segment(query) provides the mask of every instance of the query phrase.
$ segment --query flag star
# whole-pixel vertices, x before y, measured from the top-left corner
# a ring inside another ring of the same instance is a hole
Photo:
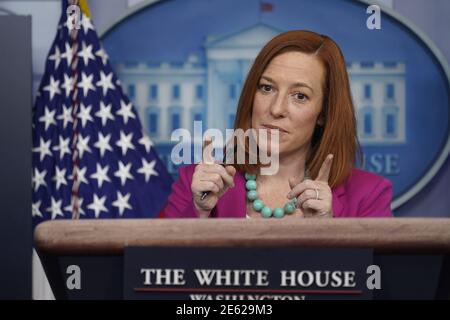
[[[74,212],[74,206],[75,198],[73,197],[71,198],[71,202],[68,206],[64,207],[64,211],[66,211],[72,213]],[[77,198],[78,206],[78,211],[81,215],[85,215],[85,213],[82,207],[83,201],[83,199],[81,198]]]
[[[132,110],[132,104],[131,102],[127,104],[122,100],[121,101],[121,107],[117,112],[117,114],[123,117],[125,125],[126,124],[127,124],[129,118],[136,118],[135,115]]]
[[[106,64],[108,60],[108,56],[107,54],[102,47],[97,51],[95,52],[95,56],[96,55],[101,58],[103,65],[107,65]]]
[[[41,200],[38,201],[32,204],[32,217],[36,217],[37,216],[43,218],[43,216],[40,210],[41,202]]]
[[[157,176],[158,176],[157,170],[156,172],[154,168],[155,167],[156,161],[154,160],[150,162],[147,162],[143,157],[142,162],[142,166],[137,172],[145,175],[145,181],[148,182],[152,175]]]
[[[106,104],[102,101],[100,101],[100,110],[94,114],[98,117],[101,118],[102,124],[104,127],[106,124],[108,119],[109,119],[113,121],[115,119],[111,112],[111,110],[112,104],[104,105]]]
[[[109,143],[111,136],[111,134],[106,135],[108,136],[103,136],[103,135],[100,131],[99,133],[97,142],[93,145],[97,148],[100,149],[100,153],[102,158],[106,150],[108,150],[112,152],[113,150]]]
[[[76,173],[77,179],[77,183],[80,184],[82,183],[89,184],[86,178],[85,177],[86,172],[87,168],[88,167],[83,167],[85,168],[77,168]],[[74,180],[74,178],[73,174],[69,176],[70,181],[71,180]]]
[[[67,62],[67,63],[69,67],[70,67],[73,57],[73,51],[69,43],[66,42],[65,45],[65,52],[60,56],[68,61]]]
[[[88,45],[87,47],[85,42],[82,43],[82,48],[78,53],[77,55],[82,58],[85,66],[88,66],[89,62],[89,58],[90,59],[95,61],[95,57],[92,52],[93,46],[94,45]]]
[[[46,211],[51,212],[51,219],[54,220],[58,215],[64,217],[64,215],[61,209],[62,201],[62,200],[57,201],[53,198],[55,197],[51,197],[51,203],[50,207],[47,208]]]
[[[100,80],[95,84],[99,87],[102,87],[104,97],[105,96],[106,96],[108,89],[114,90],[115,88],[112,82],[112,78],[113,74],[111,71],[111,73],[107,75],[102,71],[100,71]]]
[[[81,120],[82,126],[84,128],[88,121],[93,122],[93,119],[91,115],[90,116],[90,112],[92,108],[92,106],[88,106],[86,107],[82,102],[80,105],[80,110],[78,114],[77,113],[77,117]]]
[[[66,153],[69,154],[71,153],[69,148],[69,144],[70,138],[66,138],[65,140],[62,136],[59,136],[59,145],[58,145],[54,147],[53,148],[54,151],[59,151],[60,153],[60,159],[61,161]]]
[[[81,23],[84,33],[87,34],[89,30],[89,29],[94,30],[94,27],[92,23],[91,22],[90,18],[83,14],[82,17]]]
[[[85,72],[81,72],[83,73],[81,75],[82,79],[77,85],[78,87],[83,89],[84,98],[85,97],[86,97],[89,91],[90,90],[95,91],[95,88],[92,83],[94,74],[87,76]]]
[[[91,153],[92,151],[89,146],[88,144],[90,137],[88,136],[84,137],[84,139],[82,135],[79,135],[78,141],[77,144],[78,151],[80,155],[80,160],[83,156],[84,152],[87,152]]]
[[[120,193],[122,192],[118,191],[117,192],[117,200],[112,203],[112,205],[118,208],[120,216],[122,216],[125,209],[127,209],[132,210],[132,206],[129,203],[129,199],[131,195],[131,193],[126,194],[125,196]]]
[[[120,147],[122,150],[122,154],[125,155],[126,155],[128,149],[135,149],[134,145],[131,142],[133,135],[133,133],[126,135],[122,132],[124,131],[120,131],[120,138],[116,143],[116,145]]]
[[[107,174],[109,167],[108,165],[103,168],[101,166],[98,162],[96,165],[96,172],[90,176],[92,179],[96,179],[98,183],[100,189],[104,181],[112,182],[111,181]]]
[[[59,80],[55,80],[53,76],[50,76],[50,83],[42,89],[45,91],[48,91],[50,95],[50,100],[52,100],[55,94],[60,94],[61,92],[59,88]]]
[[[50,111],[49,110],[46,106],[44,110],[44,115],[39,118],[39,121],[45,123],[45,129],[46,131],[51,124],[52,124],[56,125],[55,116],[56,110]]]
[[[49,60],[55,61],[55,69],[57,69],[61,61],[61,53],[58,46],[55,46],[55,51],[53,55],[49,56]]]
[[[138,142],[144,146],[147,153],[151,152],[150,151],[152,145],[153,147],[153,143],[148,136],[144,133],[140,140]]]
[[[114,174],[115,176],[120,178],[122,186],[123,185],[125,185],[127,178],[131,180],[132,179],[134,179],[132,175],[130,173],[131,167],[131,163],[129,163],[125,166],[122,161],[119,161],[118,164],[119,168]]]
[[[32,182],[34,186],[34,191],[36,192],[39,188],[42,184],[42,186],[46,186],[45,177],[47,173],[46,169],[41,172],[36,168],[34,170],[34,174],[32,177]]]
[[[65,177],[66,172],[66,168],[65,168],[61,170],[56,166],[55,169],[56,170],[55,175],[52,179],[54,181],[56,181],[56,190],[58,190],[62,184],[68,185]]]
[[[68,97],[69,97],[70,92],[73,90],[74,83],[74,79],[68,75],[66,74],[64,74],[64,82],[61,86],[61,88],[65,90],[65,96]]]
[[[106,200],[106,196],[99,198],[95,193],[93,197],[93,202],[87,206],[87,208],[92,210],[95,212],[95,216],[97,219],[102,211],[107,212],[108,212],[104,204]]]
[[[33,148],[32,152],[39,152],[40,154],[40,161],[42,161],[45,157],[47,155],[52,156],[50,149],[51,140],[45,141],[41,136],[40,140],[40,144],[39,147]]]
[[[70,107],[65,107],[67,106],[63,105],[63,110],[62,114],[58,115],[57,118],[59,120],[63,120],[63,128],[66,129],[66,127],[69,122],[73,122],[72,113],[72,111]]]

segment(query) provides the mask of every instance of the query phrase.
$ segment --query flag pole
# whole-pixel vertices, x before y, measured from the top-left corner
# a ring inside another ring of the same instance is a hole
[[[77,39],[78,33],[78,29],[74,26],[71,27],[67,26],[70,30],[71,50],[72,57],[70,66],[73,84],[72,89],[72,117],[73,121],[72,136],[72,171],[73,183],[71,192],[72,214],[72,219],[79,219],[80,216],[79,211],[79,194],[78,167],[79,163],[78,138],[79,138],[78,131],[78,120],[77,116],[79,103],[78,98],[78,87],[77,85],[79,76],[77,67],[78,63],[78,54],[77,56],[78,44]],[[78,5],[78,0],[70,0],[70,5]]]

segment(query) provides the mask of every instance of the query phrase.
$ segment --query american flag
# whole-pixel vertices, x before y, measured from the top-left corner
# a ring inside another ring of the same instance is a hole
[[[32,213],[34,225],[48,219],[73,218],[109,218],[154,217],[159,213],[169,193],[172,180],[158,156],[149,137],[144,133],[135,109],[122,90],[120,82],[112,70],[108,57],[99,40],[90,18],[82,12],[80,28],[70,31],[67,25],[66,10],[68,3],[63,0],[62,13],[56,36],[47,59],[45,71],[38,91],[33,109],[33,173],[32,180],[33,196]]]

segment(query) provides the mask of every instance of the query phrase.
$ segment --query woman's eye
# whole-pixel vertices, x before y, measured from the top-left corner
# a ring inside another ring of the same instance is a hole
[[[308,97],[304,94],[300,93],[296,93],[295,96],[296,99],[302,102],[306,101],[307,99],[308,101]]]
[[[270,85],[265,84],[261,84],[260,86],[259,84],[259,89],[262,91],[267,93],[272,91],[272,86]]]

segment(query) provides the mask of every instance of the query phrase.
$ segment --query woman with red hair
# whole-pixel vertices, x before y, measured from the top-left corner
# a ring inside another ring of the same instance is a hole
[[[172,185],[172,192],[164,209],[164,216],[178,218],[212,217],[283,218],[381,217],[393,216],[390,207],[392,195],[392,186],[388,180],[355,167],[360,155],[355,114],[344,58],[337,44],[329,37],[308,31],[290,31],[278,35],[265,45],[256,58],[248,74],[239,100],[234,129],[266,129],[269,137],[277,137],[279,166],[276,174],[266,175],[261,174],[261,160],[253,164],[238,163],[225,166],[205,159],[201,163],[180,168],[178,181]],[[248,143],[243,146],[245,153],[249,154]],[[275,152],[268,143],[267,152]]]

